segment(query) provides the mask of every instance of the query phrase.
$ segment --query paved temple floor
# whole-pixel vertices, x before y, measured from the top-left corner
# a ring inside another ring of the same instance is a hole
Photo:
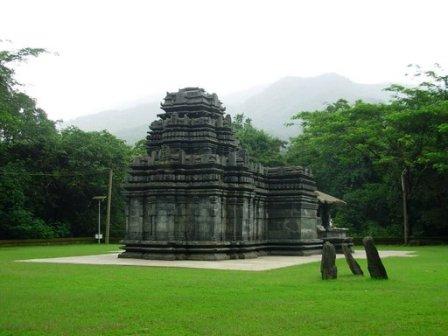
[[[120,258],[116,257],[120,254],[115,252],[106,254],[83,256],[38,259],[18,260],[20,262],[54,263],[73,264],[109,265],[128,266],[176,267],[227,270],[262,271],[321,261],[321,255],[305,256],[265,256],[254,259],[240,259],[232,260],[210,261],[178,260],[180,261],[150,260]],[[413,251],[400,251],[384,250],[379,252],[382,258],[391,257],[410,257],[415,256]],[[365,250],[357,250],[353,255],[355,258],[366,259]],[[343,254],[338,254],[336,258],[344,258]]]

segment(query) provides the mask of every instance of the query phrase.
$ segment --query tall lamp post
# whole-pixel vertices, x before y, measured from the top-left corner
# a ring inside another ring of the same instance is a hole
[[[98,232],[95,236],[96,239],[97,237],[98,243],[99,244],[100,244],[102,236],[101,233],[101,202],[107,198],[106,196],[95,196],[94,195],[93,200],[98,200]]]

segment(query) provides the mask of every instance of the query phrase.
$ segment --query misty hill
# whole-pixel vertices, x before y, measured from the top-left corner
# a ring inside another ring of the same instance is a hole
[[[353,102],[359,99],[370,102],[379,102],[388,100],[389,94],[382,90],[387,84],[364,84],[356,83],[342,76],[335,74],[325,74],[320,76],[304,78],[300,77],[286,77],[269,85],[259,86],[222,97],[220,97],[230,114],[243,113],[252,119],[255,126],[259,127],[276,136],[286,139],[300,131],[297,126],[289,127],[284,126],[295,113],[305,110],[316,110],[341,98]],[[105,111],[95,114],[80,117],[67,123],[87,131],[100,130],[106,129],[129,143],[133,143],[145,137],[150,123],[157,118],[157,114],[161,113],[160,106],[161,97],[158,101],[140,103],[127,108]]]
[[[147,132],[149,123],[153,120],[157,118],[157,114],[161,113],[159,101],[154,101],[152,102],[146,102],[126,108],[121,109],[104,111],[94,114],[79,117],[66,123],[68,125],[74,125],[85,131],[98,131],[106,129],[113,134],[131,144],[145,137]]]
[[[227,111],[232,114],[243,113],[252,119],[254,125],[265,130],[274,135],[285,139],[298,133],[298,126],[288,127],[283,126],[290,120],[291,116],[301,111],[321,109],[328,104],[333,103],[342,97],[350,102],[353,102],[360,99],[369,102],[380,102],[388,100],[390,95],[382,90],[388,85],[386,84],[364,84],[356,83],[342,76],[335,74],[325,74],[320,76],[307,78],[295,77],[286,77],[270,85],[260,92],[237,104],[228,105]]]

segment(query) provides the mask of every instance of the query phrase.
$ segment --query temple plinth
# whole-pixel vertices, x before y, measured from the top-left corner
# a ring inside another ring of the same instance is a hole
[[[225,109],[216,94],[210,94],[199,88],[186,88],[174,93],[167,94],[161,107],[164,112],[151,124],[147,144],[147,156],[137,158],[130,167],[129,176],[124,188],[127,201],[125,251],[119,257],[173,260],[182,259],[213,260],[256,257],[260,255],[304,255],[321,252],[322,240],[317,237],[317,210],[316,185],[310,172],[303,167],[281,167],[269,168],[252,161],[238,143],[232,130],[230,116],[225,114]]]

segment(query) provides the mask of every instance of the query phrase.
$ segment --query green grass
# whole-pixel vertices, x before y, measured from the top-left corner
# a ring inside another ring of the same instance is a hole
[[[385,258],[384,263],[391,279],[386,281],[371,280],[368,275],[364,277],[352,277],[344,260],[338,260],[339,279],[330,281],[320,281],[319,264],[315,263],[263,272],[223,271],[193,269],[23,263],[13,262],[19,259],[95,254],[117,249],[117,246],[73,245],[67,246],[0,248],[0,335],[272,335],[448,335],[448,247],[407,247],[417,252],[418,258]],[[365,260],[360,260],[361,265],[366,272]],[[401,247],[386,247],[393,250]]]

